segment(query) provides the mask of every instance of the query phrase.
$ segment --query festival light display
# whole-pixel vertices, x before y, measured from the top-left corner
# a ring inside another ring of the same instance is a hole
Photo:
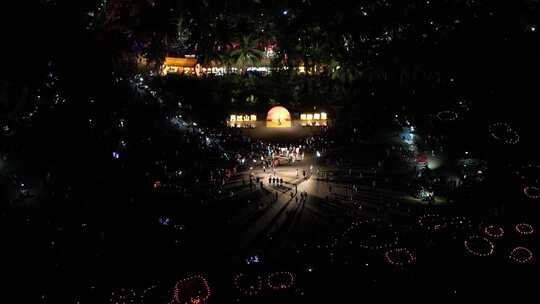
[[[530,224],[526,223],[519,223],[514,226],[516,232],[521,235],[530,235],[534,233],[535,231],[534,227]]]
[[[489,129],[489,133],[493,138],[506,144],[513,145],[518,143],[520,139],[519,135],[509,124],[501,122],[490,124]]]
[[[394,266],[402,266],[411,265],[415,263],[416,261],[416,257],[413,252],[406,248],[395,248],[385,252],[385,254],[384,254],[386,262]]]
[[[485,257],[493,255],[495,248],[493,242],[486,238],[476,235],[474,235],[467,238],[464,242],[465,249],[472,255],[481,257]]]
[[[514,262],[520,264],[524,264],[531,263],[533,260],[533,254],[531,250],[525,247],[518,246],[513,249],[512,249],[509,255],[509,259]]]
[[[535,186],[526,186],[523,191],[526,196],[531,199],[540,199],[540,188],[539,188]]]
[[[492,238],[500,238],[504,236],[504,229],[501,227],[493,225],[490,225],[483,228],[483,233]]]
[[[245,296],[252,296],[256,295],[261,292],[263,285],[263,280],[259,275],[255,276],[251,276],[240,273],[235,276],[233,280],[234,285],[238,292]]]
[[[441,121],[447,121],[445,122],[453,121],[457,120],[458,116],[458,115],[456,112],[448,110],[444,111],[442,111],[436,114],[436,117]]]
[[[230,116],[230,122],[252,122],[257,121],[257,116],[254,114],[233,114],[231,115]]]
[[[174,303],[181,304],[200,304],[205,302],[211,295],[211,290],[206,279],[200,275],[195,275],[183,279],[177,282],[174,288],[174,292],[173,299]]]
[[[230,114],[228,122],[227,120],[227,125],[230,127],[243,128],[252,128],[256,127],[257,117],[257,115],[253,114]]]
[[[110,295],[107,303],[114,304],[143,304],[147,303],[147,296],[149,292],[155,289],[158,285],[152,285],[145,288],[140,291],[135,290],[137,289],[131,288],[122,288],[112,291]]]
[[[449,218],[449,225],[455,229],[460,230],[468,230],[472,228],[473,226],[472,222],[468,217],[462,216],[454,216]]]
[[[109,298],[108,303],[113,304],[133,304],[142,303],[139,296],[135,290],[131,288],[121,288],[112,292]]]
[[[280,272],[274,272],[269,274],[267,278],[267,286],[271,289],[277,291],[290,289],[295,283],[295,278],[292,272],[282,271]]]
[[[305,127],[312,126],[318,127],[327,126],[328,124],[327,119],[328,121],[328,114],[325,112],[321,112],[319,113],[301,113],[300,116],[301,126]]]
[[[349,245],[356,245],[363,249],[376,250],[388,249],[397,245],[398,241],[398,236],[396,232],[392,230],[390,225],[388,225],[377,219],[369,219],[371,220],[354,221],[349,226],[342,234],[342,239]]]
[[[291,115],[287,109],[281,106],[276,106],[272,108],[271,108],[267,114],[266,123],[266,127],[273,128],[288,128],[292,126],[292,122]]]
[[[447,227],[448,225],[444,218],[441,216],[437,214],[425,214],[417,218],[417,220],[418,224],[423,228],[428,231],[439,231]]]

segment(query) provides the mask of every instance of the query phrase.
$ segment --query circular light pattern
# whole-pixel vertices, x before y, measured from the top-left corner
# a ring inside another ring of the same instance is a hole
[[[372,250],[378,250],[391,248],[396,246],[398,241],[397,233],[391,229],[389,225],[377,219],[373,219],[369,220],[357,221],[351,223],[351,225],[344,231],[342,241],[343,239],[347,245],[357,245],[362,248]]]
[[[253,277],[248,275],[242,274],[237,274],[234,278],[234,285],[237,290],[243,295],[248,296],[253,296],[258,294],[262,290],[263,284],[263,279],[259,276]]]
[[[515,228],[516,232],[520,234],[521,235],[530,235],[534,233],[534,228],[531,224],[523,223],[518,223],[520,224],[516,224],[514,228]]]
[[[525,247],[515,247],[510,253],[509,257],[513,262],[521,264],[531,263],[533,259],[533,255],[532,251]]]
[[[394,248],[396,249],[392,249],[385,252],[385,258],[388,263],[395,266],[400,266],[411,265],[415,263],[416,261],[416,257],[411,251],[406,248]]]
[[[500,238],[504,236],[504,229],[501,227],[493,225],[490,225],[483,228],[483,232],[488,236],[494,238]]]
[[[419,217],[418,218],[418,224],[423,228],[428,231],[439,231],[447,227],[447,223],[445,221],[443,217],[437,214],[426,214]]]
[[[199,275],[196,275],[183,279],[177,282],[174,289],[174,299],[175,303],[182,304],[197,304],[205,302],[211,295],[211,291],[207,281],[203,276]]]
[[[466,250],[473,255],[483,257],[489,256],[493,255],[495,247],[492,241],[484,237],[473,235],[466,239],[464,243]]]
[[[442,111],[436,114],[437,118],[441,121],[453,121],[457,120],[458,116],[458,115],[456,112],[448,110],[444,110],[446,111]]]
[[[268,287],[272,289],[273,290],[285,290],[289,289],[294,285],[295,281],[294,275],[290,272],[273,272],[268,275],[267,282]]]
[[[506,144],[517,144],[520,139],[519,135],[509,124],[501,122],[490,124],[489,129],[490,135],[495,139],[500,141]]]
[[[526,186],[523,191],[526,196],[531,199],[540,199],[540,188],[539,188],[535,186]]]

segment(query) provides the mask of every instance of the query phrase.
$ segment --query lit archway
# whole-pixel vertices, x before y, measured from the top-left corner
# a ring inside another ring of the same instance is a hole
[[[275,106],[269,110],[266,120],[266,126],[270,128],[288,128],[292,126],[292,122],[290,113],[287,109],[281,106]]]

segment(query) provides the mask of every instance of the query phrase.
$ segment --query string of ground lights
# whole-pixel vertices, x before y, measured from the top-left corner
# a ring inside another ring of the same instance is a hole
[[[495,247],[494,243],[490,240],[484,237],[476,235],[468,237],[464,242],[465,249],[471,254],[475,256],[484,257],[490,256],[494,254]]]
[[[502,227],[493,225],[489,225],[483,228],[483,233],[492,238],[498,239],[504,236],[504,230]]]
[[[260,293],[263,287],[263,281],[260,275],[248,275],[241,273],[234,276],[233,282],[234,286],[239,293],[245,296],[252,296],[256,295]]]
[[[540,185],[540,165],[536,164],[527,164],[518,168],[515,173],[522,181],[525,186],[523,188],[523,193],[527,198],[536,200],[540,198],[540,187],[537,185]]]
[[[533,199],[540,199],[540,188],[535,186],[526,186],[523,190],[524,193],[528,198]]]
[[[112,292],[111,293],[108,303],[115,304],[129,304],[142,303],[141,300],[142,300],[139,296],[135,289],[129,288],[121,288]]]
[[[493,138],[506,144],[513,145],[518,143],[520,139],[519,135],[508,123],[500,122],[490,124],[489,129],[489,133]]]
[[[267,286],[271,289],[276,291],[283,290],[287,290],[293,287],[295,283],[295,277],[293,273],[292,272],[284,271],[280,271],[278,272],[273,272],[268,275],[267,280]]]
[[[524,264],[531,263],[533,260],[533,252],[529,249],[525,247],[519,246],[511,250],[510,254],[509,255],[509,259],[514,262],[520,264]]]
[[[113,304],[142,304],[147,303],[147,296],[149,292],[155,289],[158,285],[152,285],[145,288],[141,291],[137,291],[136,289],[132,288],[122,288],[112,291],[108,299],[108,303]]]
[[[344,241],[350,245],[357,245],[361,248],[372,250],[376,250],[387,249],[396,246],[398,242],[398,234],[393,230],[391,225],[385,223],[377,219],[370,219],[366,220],[352,222],[348,228],[343,232],[342,239]]]
[[[473,226],[472,220],[465,216],[457,215],[458,216],[454,216],[450,217],[449,221],[449,225],[455,229],[458,230],[463,230],[465,231],[471,229]]]
[[[206,278],[201,275],[194,275],[183,279],[179,281],[175,284],[173,298],[173,303],[182,304],[197,304],[204,303],[211,295],[211,290],[207,281]]]
[[[448,224],[445,219],[445,218],[440,215],[436,214],[425,214],[418,217],[417,221],[419,225],[419,226],[428,231],[436,232],[445,229],[448,225]]]
[[[519,223],[514,226],[515,231],[519,234],[524,236],[531,235],[535,232],[535,231],[534,227],[530,224],[526,223]]]
[[[458,119],[458,113],[454,111],[449,110],[445,110],[437,113],[436,116],[439,120],[445,122],[449,122],[454,121]]]
[[[403,266],[415,264],[416,260],[416,257],[414,253],[410,250],[406,248],[396,248],[386,251],[384,255],[386,262],[394,266]]]

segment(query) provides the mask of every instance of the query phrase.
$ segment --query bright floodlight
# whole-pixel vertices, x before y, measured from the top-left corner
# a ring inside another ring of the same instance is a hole
[[[278,106],[271,108],[267,115],[266,124],[267,127],[274,128],[287,128],[292,126],[291,117],[290,113],[287,109],[281,106]]]

